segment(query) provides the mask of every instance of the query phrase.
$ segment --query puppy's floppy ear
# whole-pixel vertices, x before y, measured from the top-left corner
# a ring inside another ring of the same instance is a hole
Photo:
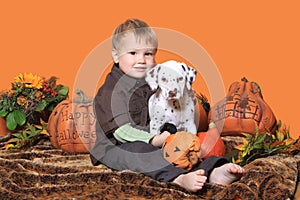
[[[158,88],[158,74],[160,70],[161,66],[159,64],[155,66],[155,67],[148,71],[145,79],[148,84],[152,90],[154,90]]]
[[[181,63],[182,68],[185,74],[186,82],[187,89],[190,90],[192,89],[192,85],[196,78],[196,74],[197,74],[196,70],[189,66],[184,63]]]

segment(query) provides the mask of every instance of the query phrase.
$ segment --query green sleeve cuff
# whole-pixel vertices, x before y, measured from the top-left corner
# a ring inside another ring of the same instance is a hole
[[[118,128],[114,133],[114,137],[119,141],[123,143],[137,141],[142,141],[146,143],[150,143],[148,142],[157,134],[154,134],[141,130],[134,128],[128,123]]]

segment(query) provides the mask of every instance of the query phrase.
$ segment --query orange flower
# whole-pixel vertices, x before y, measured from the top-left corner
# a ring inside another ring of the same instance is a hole
[[[38,101],[45,97],[45,95],[40,91],[36,91],[34,94],[34,96],[36,99]]]
[[[25,107],[26,109],[28,106],[28,100],[23,96],[21,96],[17,98],[17,104],[18,104]]]
[[[8,97],[13,97],[15,95],[15,91],[14,90],[10,90],[8,93]]]
[[[42,77],[35,75],[34,75],[31,73],[22,73],[24,74],[20,74],[14,78],[15,82],[23,84],[25,87],[30,88],[35,88],[39,89],[42,88],[42,87],[44,80]]]

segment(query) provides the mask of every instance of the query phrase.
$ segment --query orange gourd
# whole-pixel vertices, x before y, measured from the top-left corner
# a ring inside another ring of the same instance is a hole
[[[199,138],[201,142],[201,153],[200,158],[205,159],[211,156],[223,156],[225,153],[226,148],[225,147],[224,143],[220,136],[220,134],[218,130],[212,122],[209,126],[210,126],[209,130],[206,132],[201,132],[197,133],[197,135]]]
[[[77,90],[76,94],[77,93],[80,98],[76,100],[68,101],[70,100],[65,100],[59,103],[52,112],[49,118],[48,125],[48,131],[50,135],[50,140],[52,144],[55,148],[61,149],[67,152],[83,153],[87,153],[93,148],[96,138],[96,126],[95,128],[96,121],[95,116],[93,110],[93,104],[92,100],[88,100],[85,96],[82,91]]]
[[[2,117],[0,117],[0,136],[5,136],[10,132],[7,127],[6,124],[6,122],[4,118]]]
[[[227,96],[222,100],[214,105],[209,114],[209,118],[210,122],[214,122],[223,136],[229,135],[230,136],[243,136],[242,133],[254,134],[257,128],[260,134],[267,132],[275,133],[277,126],[277,122],[274,114],[268,104],[264,100],[262,95],[261,90],[258,84],[254,82],[250,82],[244,77],[240,82],[236,82],[232,83],[229,89]]]
[[[200,95],[196,94],[196,98],[197,100],[194,109],[195,114],[194,116],[194,120],[197,128],[197,132],[206,131],[208,128],[208,113],[210,109],[210,104],[209,104],[207,99],[204,95],[200,93]]]

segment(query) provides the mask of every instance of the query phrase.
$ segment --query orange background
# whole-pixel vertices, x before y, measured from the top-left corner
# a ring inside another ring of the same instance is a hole
[[[187,35],[203,46],[215,62],[222,76],[226,90],[233,81],[240,80],[243,76],[260,84],[265,100],[269,103],[278,119],[290,126],[293,137],[299,136],[300,131],[299,114],[299,77],[296,68],[300,66],[299,52],[300,40],[299,18],[300,20],[299,4],[297,0],[281,1],[273,1],[269,0],[261,1],[219,1],[215,3],[197,0],[183,1],[161,1],[156,0],[148,1],[92,1],[59,0],[49,1],[28,0],[24,1],[0,1],[0,64],[1,72],[0,91],[8,89],[14,76],[22,72],[31,72],[46,77],[54,75],[60,78],[59,82],[72,87],[77,72],[84,59],[98,44],[110,37],[113,30],[118,24],[131,17],[144,19],[150,26],[172,29]],[[158,56],[158,62],[166,58],[163,56]],[[207,92],[204,87],[199,86],[201,91]]]

